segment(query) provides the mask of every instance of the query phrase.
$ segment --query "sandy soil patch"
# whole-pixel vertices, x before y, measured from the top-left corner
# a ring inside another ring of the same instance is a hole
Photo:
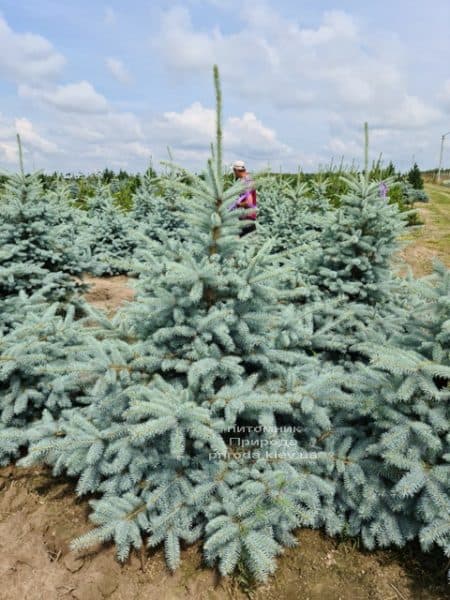
[[[167,570],[162,549],[147,551],[143,557],[135,552],[123,566],[116,561],[113,546],[103,546],[76,555],[69,550],[71,539],[91,529],[87,517],[89,510],[87,500],[76,499],[73,482],[62,478],[54,479],[46,468],[22,469],[7,467],[0,470],[0,600],[54,600],[65,599],[88,600],[182,600],[190,598],[201,600],[243,600],[250,597],[256,600],[442,600],[446,599],[445,566],[442,555],[423,556],[413,544],[402,550],[369,552],[359,550],[355,541],[338,542],[316,531],[306,529],[298,532],[299,547],[287,550],[278,561],[279,569],[267,584],[253,590],[245,578],[233,580],[219,577],[216,571],[203,566],[199,543],[182,551],[182,566],[173,575]]]

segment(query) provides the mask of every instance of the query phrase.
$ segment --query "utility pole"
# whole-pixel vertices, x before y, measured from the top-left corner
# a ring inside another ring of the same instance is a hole
[[[368,124],[366,121],[364,124],[364,169],[366,182],[368,182],[369,178],[368,164],[369,162],[369,131]]]
[[[439,160],[439,164],[437,176],[437,183],[440,183],[441,172],[443,157],[444,141],[446,136],[450,134],[450,131],[441,136],[440,156]]]
[[[21,139],[19,133],[17,133],[16,136],[18,146],[19,158],[19,162],[20,170],[22,177],[24,174],[24,168],[23,155]]]

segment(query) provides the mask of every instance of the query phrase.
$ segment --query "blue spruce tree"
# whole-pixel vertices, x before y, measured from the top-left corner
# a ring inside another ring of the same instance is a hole
[[[79,359],[72,371],[90,378],[89,403],[84,407],[66,408],[57,418],[48,411],[27,431],[31,450],[21,465],[44,461],[53,466],[55,475],[64,471],[78,478],[78,494],[96,493],[91,519],[98,527],[74,542],[75,549],[114,539],[119,559],[124,560],[132,547],[141,548],[145,536],[150,547],[163,542],[168,566],[174,570],[180,562],[180,544],[204,538],[205,557],[210,564],[218,563],[221,574],[231,574],[240,560],[262,581],[275,569],[274,557],[296,541],[291,531],[300,525],[325,526],[332,533],[343,527],[333,508],[334,485],[331,479],[317,477],[309,467],[315,462],[329,462],[328,456],[309,452],[331,424],[324,405],[332,398],[346,396],[335,387],[341,371],[319,372],[319,361],[305,353],[276,346],[284,289],[276,283],[281,273],[267,247],[259,249],[237,235],[244,223],[228,208],[243,189],[239,181],[226,190],[222,170],[220,95],[218,72],[215,68],[218,112],[216,148],[203,178],[184,173],[190,183],[178,182],[177,189],[186,196],[186,218],[191,238],[188,244],[168,244],[164,253],[150,261],[138,287],[137,299],[117,315],[114,326],[121,332],[118,337],[107,337],[97,345],[95,358]]]
[[[77,479],[77,494],[93,494],[91,519],[96,527],[73,542],[74,550],[114,539],[119,560],[125,560],[132,548],[163,544],[169,569],[179,566],[182,544],[202,539],[205,560],[226,576],[242,563],[262,582],[275,570],[275,557],[296,541],[293,531],[300,526],[322,528],[331,536],[342,532],[360,537],[367,548],[403,543],[418,536],[424,550],[437,543],[449,555],[449,376],[449,270],[437,263],[433,276],[416,282],[395,278],[389,265],[404,223],[395,208],[379,195],[378,185],[356,177],[346,179],[347,191],[315,240],[305,244],[304,256],[294,252],[273,253],[271,243],[255,243],[255,234],[238,238],[244,224],[229,207],[242,190],[240,181],[226,187],[222,164],[221,100],[218,73],[215,67],[217,103],[216,145],[202,177],[183,170],[170,189],[183,199],[186,240],[168,236],[143,251],[135,301],[125,306],[112,321],[96,316],[97,326],[47,311],[37,327],[32,318],[4,338],[0,364],[2,423],[0,427],[0,457],[4,463],[29,446],[21,465],[48,463],[56,476],[64,472]],[[51,359],[46,367],[41,364],[47,353]]]
[[[362,343],[357,348],[368,355],[376,371],[380,399],[371,412],[372,440],[368,453],[372,461],[378,463],[378,472],[386,492],[386,500],[391,512],[390,521],[397,521],[399,525],[396,530],[402,532],[403,522],[408,532],[403,539],[417,535],[425,551],[434,543],[442,547],[446,555],[450,556],[450,337],[449,323],[450,311],[450,270],[436,259],[433,274],[418,280],[414,286],[416,293],[411,312],[401,335],[392,335],[381,345]],[[374,534],[370,539],[375,540],[379,531],[379,540],[398,542],[389,537],[387,524],[380,523],[375,515],[371,515],[370,531]]]
[[[303,314],[310,315],[307,327],[310,334],[326,328],[326,335],[315,336],[315,346],[311,349],[325,361],[341,365],[349,371],[353,370],[355,361],[367,360],[354,350],[354,343],[368,339],[377,340],[380,335],[401,331],[409,311],[410,289],[393,270],[393,257],[399,246],[398,236],[405,229],[404,214],[379,193],[379,183],[367,181],[365,177],[355,175],[343,177],[347,190],[340,199],[340,207],[333,211],[316,242],[305,247],[300,254],[290,253],[288,260],[292,266],[289,285],[303,290],[302,296],[296,296],[296,304]],[[310,345],[305,329],[305,319],[299,319],[291,332],[292,341],[305,347]]]
[[[44,295],[50,301],[68,302],[75,292],[84,289],[71,275],[82,275],[84,264],[84,255],[73,242],[70,232],[70,224],[64,224],[60,222],[58,205],[47,200],[38,174],[27,175],[22,173],[7,178],[0,203],[1,218],[0,227],[0,331],[8,332],[17,318],[23,318],[17,311],[16,303],[20,292],[30,295],[41,290],[45,290]]]
[[[108,185],[98,183],[96,187],[94,196],[88,199],[87,214],[87,228],[83,230],[79,241],[80,245],[89,248],[91,260],[89,270],[96,276],[121,274],[126,273],[131,269],[130,265],[138,242],[134,232],[135,228],[133,220],[128,214],[121,211],[116,207]]]
[[[450,556],[450,467],[449,463],[450,397],[449,338],[448,334],[450,270],[436,262],[434,274],[414,285],[416,297],[411,289],[411,313],[401,332],[356,343],[354,350],[369,359],[367,363],[355,361],[353,373],[349,373],[345,386],[348,392],[344,402],[335,398],[328,405],[332,426],[317,446],[334,457],[334,464],[327,464],[323,470],[314,465],[316,475],[331,477],[337,486],[334,501],[336,513],[345,522],[344,531],[350,536],[360,535],[364,546],[370,549],[392,545],[403,546],[409,539],[418,538],[423,549],[427,550],[434,544],[441,546],[446,555]]]
[[[272,252],[284,252],[297,255],[309,252],[320,237],[319,233],[330,220],[331,213],[329,204],[325,209],[325,199],[320,208],[311,195],[311,191],[306,182],[297,182],[293,188],[291,183],[270,177],[259,182],[259,188],[260,207],[258,220],[262,236],[273,240]]]
[[[62,410],[87,402],[85,397],[90,381],[88,375],[78,373],[77,364],[94,358],[98,344],[94,319],[96,315],[80,302],[76,305],[69,303],[62,312],[60,303],[49,304],[45,299],[45,289],[40,293],[36,293],[29,299],[22,295],[17,299],[16,306],[21,315],[21,322],[8,334],[0,337],[0,464],[7,464],[28,445],[28,427],[42,418],[44,412],[56,418]],[[89,316],[80,319],[77,313],[83,305]]]
[[[150,240],[166,243],[167,238],[183,239],[187,236],[183,231],[185,224],[183,220],[184,204],[184,197],[177,184],[180,180],[180,174],[172,167],[167,173],[157,176],[153,170],[148,170],[141,178],[141,184],[133,197],[133,206],[130,215],[136,222],[141,234]],[[149,243],[144,242],[138,246],[145,248]]]

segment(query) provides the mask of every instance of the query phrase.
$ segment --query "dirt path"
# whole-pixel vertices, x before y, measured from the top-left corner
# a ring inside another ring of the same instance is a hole
[[[425,188],[430,199],[430,203],[416,203],[415,207],[425,225],[411,233],[407,233],[403,239],[410,244],[399,253],[399,258],[410,265],[416,277],[430,273],[432,269],[432,260],[435,255],[450,268],[450,191],[443,187],[432,184],[426,184]],[[399,271],[402,275],[405,271],[401,266]]]

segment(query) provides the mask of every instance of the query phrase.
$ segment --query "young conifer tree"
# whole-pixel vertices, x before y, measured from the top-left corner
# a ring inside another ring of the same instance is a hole
[[[75,202],[76,197],[72,188],[73,186],[62,177],[58,176],[53,182],[45,194],[45,200],[49,214],[52,214],[52,226],[61,226],[63,234],[62,240],[66,246],[76,248],[77,262],[75,266],[71,260],[67,266],[67,271],[75,275],[79,275],[81,271],[85,271],[89,269],[90,255],[89,248],[83,243],[79,243],[88,226],[88,217],[87,212],[76,207]]]
[[[262,236],[273,240],[272,252],[284,252],[302,254],[309,252],[319,238],[319,233],[331,219],[331,207],[324,197],[318,201],[305,182],[300,182],[295,185],[271,177],[260,183],[259,201],[260,205],[258,220]]]
[[[74,548],[82,548],[100,541],[114,540],[121,560],[146,540],[150,547],[163,542],[169,567],[174,570],[180,562],[180,543],[204,539],[204,555],[210,564],[218,563],[221,574],[231,574],[240,560],[262,581],[275,569],[274,558],[284,546],[296,543],[291,530],[300,525],[325,526],[331,534],[343,528],[333,506],[333,480],[313,474],[311,464],[332,461],[327,455],[309,454],[330,424],[325,406],[331,397],[344,399],[346,393],[339,391],[338,372],[321,373],[315,357],[277,345],[283,290],[276,280],[282,276],[267,247],[255,248],[250,235],[240,239],[238,233],[244,224],[229,207],[243,190],[240,181],[225,188],[222,161],[221,99],[218,70],[214,67],[217,107],[216,144],[204,178],[184,172],[189,184],[179,181],[176,188],[186,196],[186,220],[191,238],[189,244],[168,243],[150,264],[138,287],[137,299],[118,314],[115,322],[121,333],[121,339],[110,338],[97,346],[95,359],[74,365],[75,372],[89,376],[92,386],[88,406],[64,410],[57,419],[46,411],[42,420],[29,430],[30,453],[20,464],[49,463],[57,474],[64,471],[78,478],[78,494],[96,493],[91,519],[98,527],[75,541]]]
[[[159,193],[158,178],[154,170],[150,168],[143,174],[139,178],[140,183],[133,197],[133,205],[130,214],[135,221],[139,223],[146,221],[151,221],[150,217],[154,208],[155,198]]]
[[[1,218],[0,225],[0,330],[6,331],[11,328],[17,317],[22,318],[16,309],[16,302],[20,292],[30,295],[44,289],[47,300],[64,302],[70,300],[75,292],[83,289],[70,275],[81,275],[83,270],[83,252],[71,241],[70,224],[64,224],[60,222],[58,207],[52,201],[48,204],[38,173],[29,175],[22,172],[7,178],[0,203]]]
[[[84,394],[89,386],[89,378],[77,371],[77,362],[93,360],[98,344],[93,318],[94,314],[84,305],[89,315],[89,327],[85,326],[87,317],[79,319],[74,304],[67,305],[63,313],[60,303],[48,304],[44,289],[28,298],[21,294],[16,301],[17,310],[21,316],[20,321],[9,334],[0,337],[0,464],[7,464],[19,454],[28,444],[28,430],[30,425],[40,420],[45,410],[56,419],[62,410],[85,402]]]
[[[424,186],[423,178],[422,177],[421,172],[416,162],[413,166],[409,171],[407,177],[408,182],[410,183],[415,190],[423,190]]]
[[[310,266],[310,281],[325,295],[335,297],[342,294],[348,301],[356,301],[371,305],[381,302],[389,297],[392,286],[391,257],[398,248],[398,237],[405,227],[403,220],[404,212],[400,215],[396,206],[391,204],[379,193],[379,182],[369,182],[362,176],[343,177],[349,190],[341,197],[340,208],[335,211],[333,220],[324,230],[320,240],[322,249],[319,255],[314,258]]]
[[[293,272],[288,285],[302,289],[304,294],[295,293],[295,308],[289,307],[285,314],[285,335],[289,340],[289,347],[303,348],[318,357],[326,364],[339,364],[350,373],[354,368],[354,363],[360,361],[366,363],[367,359],[354,350],[356,342],[368,339],[376,340],[378,335],[401,331],[408,314],[410,289],[401,278],[394,274],[392,266],[393,256],[399,246],[397,237],[404,229],[403,215],[380,194],[379,183],[369,182],[363,177],[351,175],[344,178],[346,191],[340,199],[340,208],[328,212],[328,220],[315,243],[303,248],[301,252],[291,252],[288,257]],[[295,321],[290,314],[296,312],[302,315]]]
[[[436,261],[433,275],[421,279],[414,285],[417,296],[411,300],[411,311],[402,333],[385,336],[382,341],[370,340],[356,344],[355,350],[371,359],[369,365],[355,364],[353,379],[349,377],[348,385],[352,392],[347,403],[334,402],[331,417],[333,426],[322,445],[322,450],[333,453],[337,458],[332,475],[337,485],[335,502],[337,511],[345,516],[347,534],[361,535],[364,545],[370,549],[394,544],[400,546],[417,536],[423,549],[427,550],[434,544],[441,546],[446,555],[450,556],[450,342],[448,325],[450,314],[450,270]]]
[[[176,170],[172,168],[165,174],[159,176],[150,168],[141,178],[141,184],[133,197],[133,207],[130,215],[138,225],[140,232],[150,239],[160,242],[165,241],[167,237],[180,239],[184,238],[183,230],[185,225],[182,218],[184,197],[179,189],[174,189],[180,178]]]
[[[27,446],[27,431],[30,424],[40,419],[45,408],[54,416],[82,399],[83,383],[75,373],[64,371],[65,366],[75,364],[78,356],[89,357],[94,331],[92,319],[93,313],[78,294],[87,287],[75,280],[74,275],[80,277],[86,266],[86,253],[76,242],[78,213],[69,203],[67,185],[59,182],[54,190],[44,190],[39,173],[25,174],[21,160],[21,172],[6,179],[0,206],[2,219],[0,223],[0,371],[0,461],[4,465],[20,453],[21,448]],[[87,312],[91,320],[89,329],[83,326]],[[61,376],[60,384],[56,384],[55,375]],[[92,341],[85,344],[87,337]]]
[[[138,242],[135,235],[135,224],[129,215],[121,211],[116,207],[108,185],[98,184],[93,197],[88,199],[87,226],[79,240],[79,245],[90,248],[90,271],[96,276],[121,274],[127,272]]]

